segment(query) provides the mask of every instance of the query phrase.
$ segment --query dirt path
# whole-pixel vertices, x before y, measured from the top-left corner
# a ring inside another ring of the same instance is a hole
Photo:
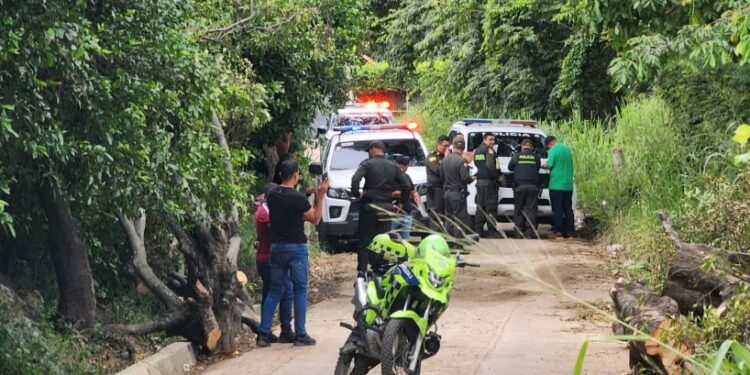
[[[613,282],[604,269],[604,255],[583,243],[518,240],[483,240],[466,259],[482,264],[481,268],[460,270],[449,308],[439,322],[439,332],[443,338],[440,352],[423,363],[423,374],[567,374],[572,372],[580,346],[588,337],[610,333],[610,324],[579,305],[520,273],[530,274],[550,284],[563,286],[570,293],[588,302],[604,307],[608,301],[607,291]],[[308,332],[319,341],[317,346],[301,348],[280,344],[264,349],[253,350],[239,357],[212,365],[203,373],[212,375],[225,374],[332,374],[339,349],[349,332],[338,326],[340,321],[351,322],[351,281],[340,284],[335,298],[315,305],[308,314]],[[584,365],[585,374],[623,374],[628,372],[627,353],[623,343],[591,343]],[[380,373],[378,367],[371,373]]]

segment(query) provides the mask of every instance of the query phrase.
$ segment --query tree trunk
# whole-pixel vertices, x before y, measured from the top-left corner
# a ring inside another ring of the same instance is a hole
[[[50,256],[55,270],[59,293],[58,308],[60,314],[83,327],[92,327],[95,319],[96,305],[92,272],[89,263],[87,246],[83,242],[77,229],[75,221],[64,198],[56,192],[49,181],[45,181],[39,191],[40,202],[47,216],[50,245]]]
[[[641,284],[636,282],[630,282],[620,279],[610,291],[610,295],[613,301],[614,310],[619,321],[627,323],[629,327],[619,322],[613,324],[613,333],[623,335],[635,334],[631,327],[639,330],[650,338],[646,340],[633,340],[628,342],[628,347],[630,351],[630,366],[636,374],[640,367],[654,368],[666,374],[682,374],[683,355],[691,353],[691,349],[686,345],[668,338],[665,333],[680,325],[672,318],[678,314],[677,302],[668,297],[659,295],[650,291]],[[678,349],[676,352],[666,346]]]
[[[705,271],[702,266],[707,257],[716,256],[722,259],[732,260],[731,254],[723,250],[700,244],[687,243],[680,240],[673,228],[671,220],[665,212],[660,212],[660,217],[664,231],[676,249],[662,294],[671,297],[677,301],[681,313],[693,312],[701,315],[707,306],[719,307],[724,302],[731,298],[740,279],[729,272]]]

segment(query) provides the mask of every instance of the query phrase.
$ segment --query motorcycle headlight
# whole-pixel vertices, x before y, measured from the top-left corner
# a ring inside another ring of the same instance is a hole
[[[441,277],[432,271],[428,271],[428,280],[432,286],[432,287],[437,288],[438,288],[442,287],[445,283],[445,278]]]
[[[349,193],[346,189],[340,188],[329,188],[327,193],[328,197],[338,199],[347,199],[351,198]]]

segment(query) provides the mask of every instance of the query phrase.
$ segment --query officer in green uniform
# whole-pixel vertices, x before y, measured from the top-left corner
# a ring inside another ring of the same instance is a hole
[[[509,162],[508,169],[514,173],[514,221],[517,231],[526,238],[536,238],[539,186],[539,170],[541,166],[541,161],[538,155],[534,154],[534,147],[531,139],[526,138],[521,143],[521,149],[520,153],[514,154]]]
[[[427,196],[427,207],[431,222],[431,226],[435,229],[441,228],[441,217],[445,214],[444,207],[443,178],[441,169],[441,165],[450,142],[449,138],[442,134],[438,139],[436,149],[429,154],[426,163],[426,171],[428,187]]]
[[[401,191],[400,197],[409,199],[411,186],[406,176],[396,163],[385,158],[385,146],[383,142],[376,140],[370,143],[368,147],[369,159],[364,160],[359,166],[352,178],[351,185],[352,195],[360,200],[361,204],[359,217],[358,240],[358,271],[366,272],[368,263],[374,267],[381,265],[383,260],[376,258],[370,259],[368,252],[368,247],[375,235],[388,232],[391,226],[391,215],[393,211],[393,191]],[[364,178],[364,192],[360,194],[360,182]]]
[[[477,169],[476,177],[477,181],[476,185],[477,193],[475,201],[477,205],[477,209],[475,215],[475,231],[483,237],[498,237],[496,222],[495,217],[498,207],[498,182],[499,174],[496,163],[496,154],[493,148],[495,141],[495,136],[491,133],[485,133],[483,136],[483,143],[474,150],[474,163]],[[485,234],[484,227],[487,222],[488,230]]]
[[[453,152],[445,157],[441,166],[442,175],[444,179],[444,194],[445,214],[449,219],[446,225],[448,234],[454,237],[463,237],[463,234],[471,230],[468,225],[458,228],[455,224],[468,224],[470,219],[468,214],[466,200],[468,193],[467,187],[473,180],[470,174],[468,164],[464,156],[465,142],[463,137],[455,137],[453,141]]]

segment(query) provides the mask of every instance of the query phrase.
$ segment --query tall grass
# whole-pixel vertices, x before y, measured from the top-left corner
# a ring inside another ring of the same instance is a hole
[[[631,276],[644,280],[655,286],[662,282],[671,247],[661,233],[656,213],[662,209],[673,211],[678,209],[685,195],[686,182],[689,178],[688,149],[680,132],[674,125],[671,111],[665,102],[657,97],[643,97],[635,99],[623,107],[613,119],[607,122],[591,122],[577,118],[561,122],[546,122],[542,124],[548,134],[554,134],[559,141],[568,144],[573,151],[575,160],[575,178],[578,197],[578,207],[598,219],[610,241],[624,243],[629,250],[630,260],[626,267]],[[621,148],[626,162],[620,170],[615,171],[613,152],[615,148]]]

